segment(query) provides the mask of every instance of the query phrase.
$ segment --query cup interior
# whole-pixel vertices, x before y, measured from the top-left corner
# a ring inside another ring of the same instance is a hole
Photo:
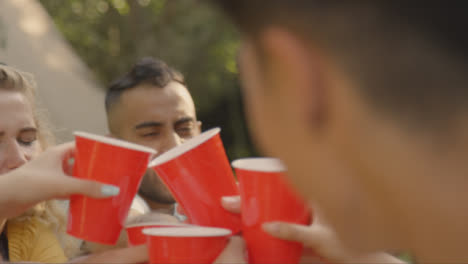
[[[276,158],[261,157],[259,158],[248,158],[238,159],[232,162],[232,167],[236,169],[240,169],[244,170],[262,172],[286,172],[287,169],[284,163],[280,160]]]
[[[166,228],[148,228],[143,230],[142,233],[148,236],[163,237],[179,237],[183,238],[196,237],[223,237],[231,235],[232,233],[230,230],[222,228],[206,227],[168,227]]]
[[[148,167],[154,167],[160,165],[180,156],[185,153],[197,147],[210,139],[220,133],[220,128],[214,128],[209,130],[208,130],[199,135],[192,138],[186,141],[182,144],[173,148],[170,150],[162,154],[156,158],[149,163]]]
[[[76,136],[88,139],[109,145],[115,146],[127,149],[154,154],[158,153],[153,149],[126,141],[113,138],[89,133],[80,131],[77,131],[72,134]]]

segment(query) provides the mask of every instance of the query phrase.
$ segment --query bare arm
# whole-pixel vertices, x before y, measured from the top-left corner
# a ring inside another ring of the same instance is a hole
[[[42,201],[57,198],[66,198],[73,194],[81,194],[96,198],[103,198],[116,195],[120,192],[117,187],[86,180],[81,180],[69,176],[63,171],[68,169],[64,160],[73,155],[75,143],[71,142],[51,148],[21,167],[0,176],[0,219],[9,218],[16,216],[20,214],[30,207]]]

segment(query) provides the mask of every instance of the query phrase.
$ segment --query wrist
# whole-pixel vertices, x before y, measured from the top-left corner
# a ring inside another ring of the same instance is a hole
[[[35,186],[35,182],[30,182],[30,178],[25,175],[23,170],[14,170],[0,176],[0,208],[6,208],[0,212],[0,217],[11,217],[10,213],[14,213],[18,209],[28,202],[27,195],[31,192],[26,188],[30,186]],[[5,209],[10,208],[10,211]]]

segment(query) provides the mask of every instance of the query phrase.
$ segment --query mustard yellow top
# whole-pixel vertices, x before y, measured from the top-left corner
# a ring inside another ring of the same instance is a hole
[[[12,262],[22,262],[21,261],[45,263],[63,263],[68,261],[60,244],[56,236],[49,226],[42,222],[37,217],[33,217],[22,221],[7,221],[7,235],[9,251],[9,261]]]

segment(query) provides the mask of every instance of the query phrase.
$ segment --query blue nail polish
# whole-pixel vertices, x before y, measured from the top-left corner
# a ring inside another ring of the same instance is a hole
[[[103,196],[108,197],[117,196],[120,192],[120,188],[112,185],[103,185],[101,189],[101,194],[102,192]]]

